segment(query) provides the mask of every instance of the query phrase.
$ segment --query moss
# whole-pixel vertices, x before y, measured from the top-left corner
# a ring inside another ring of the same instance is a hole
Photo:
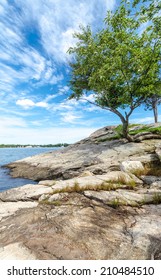
[[[116,140],[121,138],[120,135],[116,134],[118,135],[116,135],[109,137],[101,138],[97,140],[97,143],[106,142],[107,141]]]
[[[41,201],[38,203],[41,204],[45,205],[43,204],[48,205],[61,206],[62,204],[63,203],[59,200],[53,201],[51,202],[46,199]]]
[[[121,137],[122,135],[123,126],[122,125],[118,125],[115,129],[115,131],[117,134],[117,135]]]
[[[129,131],[129,134],[132,135],[136,135],[140,133],[149,132],[150,133],[157,134],[161,135],[161,125],[160,127],[152,128],[145,126],[141,127],[140,129],[134,130]]]
[[[117,179],[114,179],[107,182],[111,183],[115,184],[113,183],[120,185],[120,186],[125,185],[132,188],[132,189],[136,187],[136,183],[132,178],[131,181],[127,181],[126,177],[122,174],[123,175],[119,175]]]
[[[160,127],[152,128],[149,127],[145,125],[137,124],[130,124],[129,127],[130,131],[129,129],[129,134],[133,136],[138,135],[136,134],[147,132],[155,134],[157,134],[161,135],[161,125]],[[114,130],[114,131],[116,134],[110,137],[111,136],[107,137],[103,137],[97,140],[97,143],[105,142],[108,141],[121,139],[123,137],[122,132],[123,127],[122,125],[118,125]],[[133,128],[138,127],[140,126],[141,127],[137,129],[133,129]]]
[[[161,126],[159,127],[153,128],[149,128],[149,130],[150,132],[155,133],[161,135]]]
[[[116,140],[121,139],[122,136],[120,135],[116,135],[109,137],[110,142],[112,140]]]
[[[138,127],[136,126],[141,126],[141,124],[129,124],[129,128]]]
[[[124,203],[121,203],[118,198],[113,199],[115,200],[110,201],[110,203],[108,205],[115,209],[122,205],[124,205]]]

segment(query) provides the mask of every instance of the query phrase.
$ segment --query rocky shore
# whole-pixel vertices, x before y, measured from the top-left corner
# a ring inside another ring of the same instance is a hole
[[[140,126],[131,126],[130,130],[136,141],[130,143],[123,139],[119,139],[116,127],[111,126],[100,129],[87,138],[60,150],[31,157],[9,164],[12,176],[28,178],[38,181],[37,185],[26,185],[0,193],[0,259],[161,259],[161,136],[161,123],[156,125]]]

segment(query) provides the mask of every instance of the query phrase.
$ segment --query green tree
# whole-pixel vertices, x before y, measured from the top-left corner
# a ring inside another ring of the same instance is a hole
[[[159,86],[157,86],[159,87],[155,89],[155,93],[150,96],[150,97],[146,99],[145,104],[145,110],[152,110],[154,115],[154,122],[157,123],[158,123],[158,105],[160,105],[161,103],[161,90]]]
[[[148,17],[148,19],[156,20],[153,18],[157,18],[158,23],[156,23],[160,25],[160,23],[158,19],[159,19],[160,15],[159,13],[161,9],[161,1],[159,0],[133,0],[132,3],[133,7],[137,7],[138,4],[142,6],[140,7],[139,8],[139,14],[142,14],[140,15],[144,16]],[[122,2],[126,2],[128,1],[124,1]]]
[[[137,5],[141,5],[140,9],[139,10],[139,15],[143,22],[146,23],[144,22],[148,23],[149,21],[152,23],[151,25],[153,29],[153,34],[155,34],[155,38],[156,36],[160,42],[161,40],[161,12],[160,14],[161,8],[161,1],[159,0],[134,0],[133,3],[133,7],[137,7]],[[158,86],[156,86],[154,93],[151,93],[151,97],[148,98],[145,103],[145,108],[148,109],[152,110],[154,115],[154,120],[156,124],[158,121],[158,105],[160,105],[161,103],[161,86],[160,75],[158,75]],[[160,59],[157,63],[161,63]]]
[[[128,133],[129,118],[135,109],[143,103],[153,92],[158,81],[159,67],[159,41],[152,27],[148,26],[143,32],[138,31],[143,22],[139,17],[130,17],[129,6],[125,3],[127,5],[121,4],[114,13],[108,12],[105,22],[105,28],[93,35],[90,27],[81,27],[80,33],[75,33],[74,36],[77,40],[76,46],[68,50],[72,56],[70,86],[72,90],[71,98],[79,99],[94,93],[95,99],[93,103],[116,114],[120,119],[123,125],[123,136],[132,142],[132,139]]]

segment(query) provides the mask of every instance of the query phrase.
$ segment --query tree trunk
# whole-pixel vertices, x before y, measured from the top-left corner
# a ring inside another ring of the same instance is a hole
[[[158,111],[157,104],[156,102],[154,108],[153,106],[154,119],[155,123],[159,122],[158,121]]]
[[[123,126],[122,133],[124,138],[126,138],[129,142],[133,142],[134,140],[132,139],[134,138],[129,135],[129,130],[128,129],[129,123],[128,119],[124,120],[126,119],[122,120]]]
[[[155,94],[152,99],[152,107],[154,115],[154,120],[156,124],[158,121],[158,106],[157,108],[158,102],[157,97]]]

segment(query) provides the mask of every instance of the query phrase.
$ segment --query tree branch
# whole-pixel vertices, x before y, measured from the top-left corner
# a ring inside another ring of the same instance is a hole
[[[100,105],[85,98],[81,98],[78,100],[82,100],[86,101],[91,104],[106,110],[110,111],[114,113],[120,118],[123,123],[125,120],[124,116],[116,109],[109,107],[105,107]]]

